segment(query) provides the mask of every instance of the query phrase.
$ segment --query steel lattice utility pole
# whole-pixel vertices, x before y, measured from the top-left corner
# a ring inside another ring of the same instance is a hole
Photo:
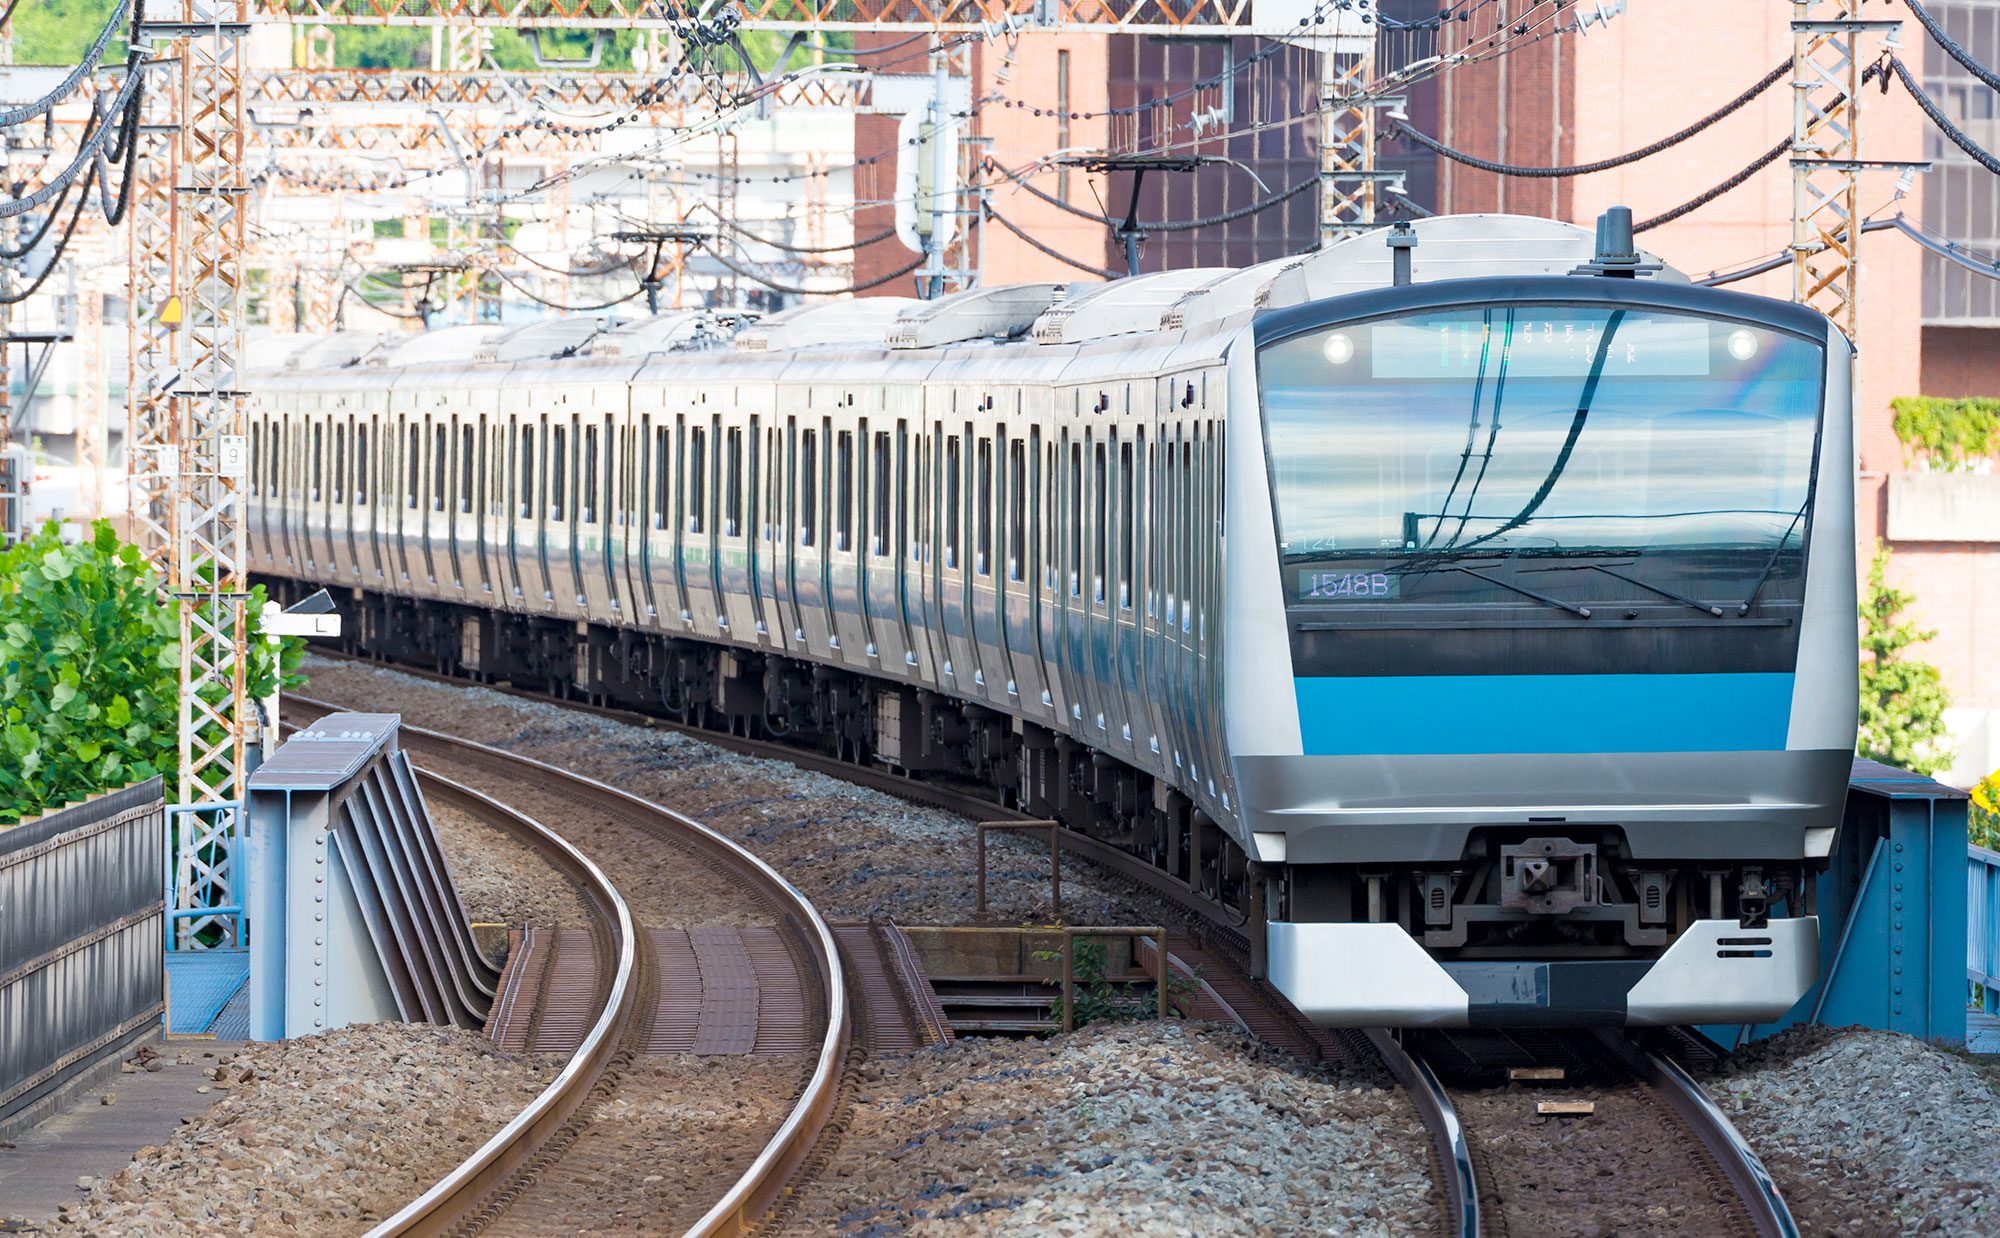
[[[173,888],[178,945],[243,945],[241,899],[234,872],[242,819],[246,748],[255,727],[246,702],[247,623],[241,488],[246,466],[244,393],[239,387],[243,299],[241,263],[249,189],[244,179],[241,38],[247,33],[246,0],[185,0],[186,22],[169,31],[182,41],[177,172],[172,194],[180,314],[179,374],[167,392],[176,451],[168,475],[173,547],[168,582],[179,611],[178,801],[170,811],[177,839]],[[214,939],[198,940],[211,926],[221,931]]]
[[[180,308],[176,297],[178,261],[172,196],[179,164],[174,116],[180,61],[177,41],[144,36],[151,47],[146,60],[163,62],[149,69],[133,157],[137,160],[128,219],[128,285],[132,292],[128,315],[128,362],[126,446],[130,534],[164,588],[171,577],[174,513],[171,476],[177,470],[176,441],[168,388],[177,381]]]
[[[1374,224],[1376,208],[1376,131],[1374,104],[1365,94],[1374,74],[1375,57],[1372,50],[1356,54],[1335,50],[1330,45],[1321,49],[1317,57],[1320,69],[1317,104],[1319,172],[1318,209],[1318,241],[1321,249]]]
[[[1895,31],[1900,21],[1859,19],[1862,0],[1793,0],[1793,74],[1794,106],[1792,240],[1794,300],[1822,311],[1852,339],[1858,338],[1858,176],[1864,169],[1899,169],[1925,165],[1861,160],[1858,127],[1861,79],[1856,43],[1862,33]]]

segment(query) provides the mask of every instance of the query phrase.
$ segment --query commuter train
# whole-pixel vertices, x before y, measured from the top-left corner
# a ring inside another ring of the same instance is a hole
[[[987,786],[999,799],[1134,855],[1245,923],[1272,981],[1315,1021],[1342,1026],[1652,1025],[1768,1021],[1809,988],[1819,951],[1811,888],[1840,821],[1857,714],[1850,346],[1824,317],[1788,303],[1691,285],[1618,235],[1514,216],[1439,217],[1265,266],[811,305],[752,322],[704,311],[279,343],[255,373],[247,516],[253,569],[284,599],[331,586],[361,651],[820,746],[850,759]]]

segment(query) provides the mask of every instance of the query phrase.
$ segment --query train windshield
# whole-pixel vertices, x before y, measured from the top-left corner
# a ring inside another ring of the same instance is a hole
[[[1305,605],[1420,601],[1570,607],[1627,596],[1665,607],[1741,601],[1778,579],[1777,599],[1798,576],[1807,527],[1823,384],[1823,348],[1809,340],[1746,323],[1652,309],[1520,305],[1432,312],[1334,327],[1274,343],[1259,353],[1259,377],[1288,601]]]

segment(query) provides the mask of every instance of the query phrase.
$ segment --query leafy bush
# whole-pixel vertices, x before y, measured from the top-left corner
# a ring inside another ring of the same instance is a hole
[[[1935,632],[1920,632],[1911,624],[1896,622],[1901,610],[1915,599],[1912,594],[1888,586],[1885,576],[1890,551],[1878,542],[1859,609],[1862,623],[1858,749],[1861,755],[1928,776],[1950,764],[1943,713],[1950,699],[1937,666],[1904,657],[1906,648],[1933,639]]]
[[[1894,432],[1909,454],[1916,455],[1933,471],[1966,471],[1983,458],[2000,455],[2000,399],[1984,398],[1949,399],[1933,397],[1903,397],[1892,400]]]
[[[152,576],[137,548],[121,543],[109,524],[99,520],[83,543],[65,545],[54,521],[0,556],[0,825],[97,793],[163,774],[171,785],[176,773],[178,621],[173,609],[160,605]],[[267,695],[297,665],[304,643],[293,639],[278,645],[253,637],[247,674],[251,696]],[[250,597],[253,624],[265,601],[261,585]],[[219,700],[221,687],[206,690]]]
[[[1114,982],[1107,976],[1108,952],[1104,941],[1081,937],[1076,941],[1073,966],[1075,1013],[1073,1024],[1077,1029],[1095,1022],[1132,1022],[1150,1020],[1158,1015],[1157,993]],[[1184,1018],[1192,1011],[1200,983],[1170,969],[1167,976],[1169,1013]],[[1036,960],[1061,962],[1061,951],[1035,951]],[[1059,1026],[1063,1016],[1063,998],[1058,995],[1051,1011]],[[1046,982],[1060,987],[1060,976]]]
[[[1983,847],[2000,850],[2000,770],[1989,775],[1972,789],[1968,821],[1968,840]]]

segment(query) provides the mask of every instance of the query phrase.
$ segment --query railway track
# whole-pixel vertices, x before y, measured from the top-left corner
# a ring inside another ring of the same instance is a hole
[[[1430,1137],[1441,1232],[1453,1238],[1578,1232],[1711,1231],[1698,1224],[1661,1225],[1642,1213],[1603,1226],[1572,1211],[1549,1216],[1510,1199],[1498,1187],[1517,1165],[1546,1176],[1553,1165],[1549,1143],[1523,1155],[1506,1140],[1491,1139],[1490,1098],[1507,1095],[1493,1079],[1455,1072],[1464,1064],[1442,1037],[1317,1028],[1267,983],[1251,976],[1249,940],[1233,910],[1207,899],[1137,857],[1065,828],[1063,847],[1197,915],[1201,928],[1172,937],[1168,949],[1177,968],[1201,976],[1209,1016],[1229,1018],[1260,1039],[1311,1061],[1377,1064],[1408,1093]],[[1639,1116],[1638,1127],[1648,1132],[1611,1165],[1643,1163],[1661,1149],[1671,1149],[1679,1168],[1662,1185],[1668,1195],[1684,1194],[1687,1182],[1698,1182],[1716,1232],[1774,1238],[1798,1234],[1780,1193],[1753,1152],[1691,1077],[1669,1057],[1627,1040],[1544,1035],[1539,1046],[1545,1055],[1589,1063],[1589,1079]],[[676,731],[738,753],[782,761],[976,820],[1028,819],[974,790],[853,763],[809,748],[725,733],[623,709],[564,700],[567,707],[633,725]],[[526,700],[548,702],[550,695],[503,686],[479,685]],[[463,678],[397,666],[400,671],[442,683],[466,684]],[[1530,1116],[1553,1135],[1556,1120]],[[1600,1163],[1576,1171],[1600,1178]]]
[[[1451,1165],[1464,1206],[1455,1233],[1489,1236],[1619,1233],[1730,1235],[1740,1238],[1796,1238],[1799,1232],[1782,1195],[1754,1152],[1691,1076],[1671,1058],[1623,1033],[1607,1030],[1510,1030],[1407,1033],[1400,1050],[1428,1098],[1460,1133]]]
[[[761,1055],[804,1060],[803,1079],[775,1132],[685,1231],[691,1235],[742,1234],[769,1212],[809,1158],[836,1107],[854,1036],[843,961],[832,931],[802,894],[755,856],[697,822],[573,772],[459,738],[405,725],[401,736],[429,794],[534,841],[599,910],[590,926],[532,933],[511,967],[493,1016],[496,1039],[520,1049],[570,1052],[568,1065],[531,1105],[443,1179],[371,1232],[372,1236],[482,1232],[550,1232],[573,1227],[578,1203],[561,1190],[564,1162],[592,1143],[597,1118],[645,1099],[643,1059],[650,1054]],[[768,924],[650,924],[643,901],[636,911],[601,868],[558,832],[473,784],[607,821],[659,849],[697,860],[767,913]],[[643,1148],[627,1164],[597,1148],[589,1172],[640,1181],[651,1168]],[[317,718],[340,707],[303,697],[290,697],[288,709]],[[625,1141],[608,1136],[596,1142],[620,1150]]]

